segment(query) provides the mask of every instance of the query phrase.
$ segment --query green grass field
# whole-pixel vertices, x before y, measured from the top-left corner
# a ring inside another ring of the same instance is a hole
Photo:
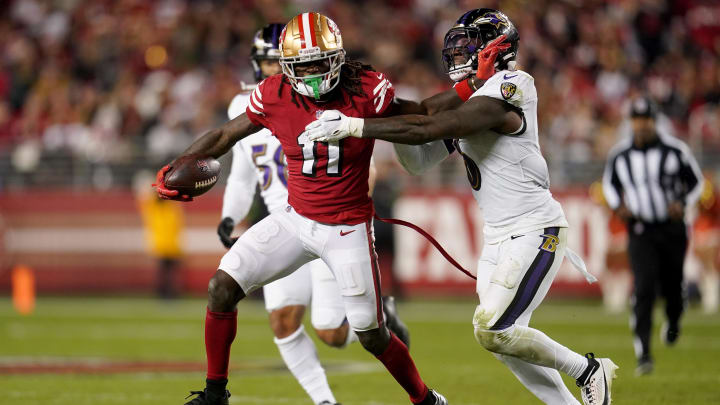
[[[204,387],[204,374],[201,370],[177,372],[147,370],[115,373],[18,373],[16,366],[89,364],[95,366],[120,362],[174,363],[179,362],[203,364],[204,360],[203,328],[204,302],[200,300],[183,300],[169,303],[149,299],[127,298],[40,298],[34,315],[23,317],[15,314],[8,298],[0,299],[0,404],[124,404],[183,404],[188,391]],[[606,315],[596,302],[548,301],[534,314],[533,325],[578,352],[594,351],[601,356],[609,356],[621,367],[613,388],[614,402],[618,404],[720,404],[720,317],[704,315],[692,309],[686,314],[682,338],[675,348],[664,348],[654,333],[656,370],[653,375],[640,378],[634,377],[634,362],[627,314]],[[512,374],[474,341],[470,320],[476,303],[469,301],[413,301],[400,304],[401,314],[412,330],[412,353],[425,381],[446,395],[452,405],[487,404],[533,404],[540,403],[517,382]],[[239,310],[238,336],[233,347],[230,383],[233,404],[312,404],[279,359],[261,303],[245,302]],[[406,395],[375,359],[356,344],[344,351],[317,345],[337,399],[345,405],[376,405],[409,404]],[[569,386],[576,392],[573,382],[567,379]]]

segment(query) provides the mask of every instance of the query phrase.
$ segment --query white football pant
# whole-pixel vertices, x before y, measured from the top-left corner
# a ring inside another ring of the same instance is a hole
[[[320,258],[328,267],[337,281],[345,313],[350,327],[357,331],[368,331],[379,327],[379,320],[383,319],[379,287],[380,278],[374,246],[373,226],[371,221],[354,225],[332,225],[320,223],[302,216],[289,206],[285,210],[272,213],[246,231],[223,257],[218,268],[229,274],[247,294],[280,278],[288,276],[308,262]],[[337,314],[318,315],[317,323],[336,323],[330,328],[339,326],[336,321]]]
[[[480,301],[473,320],[478,340],[509,368],[522,384],[545,404],[580,404],[566,387],[557,369],[531,363],[515,354],[532,347],[522,340],[514,337],[496,339],[504,331],[523,328],[532,331],[528,326],[532,313],[544,299],[558,271],[565,253],[566,243],[566,228],[553,227],[514,236],[496,244],[485,244],[478,265],[476,290]],[[587,364],[584,357],[574,353],[573,360]],[[545,339],[551,340],[542,334]]]
[[[265,285],[263,291],[266,310],[270,312],[284,307],[297,305],[309,307],[311,311],[311,323],[315,329],[334,329],[340,327],[345,319],[345,310],[343,300],[337,283],[332,273],[322,260],[316,259],[306,264],[288,276]]]

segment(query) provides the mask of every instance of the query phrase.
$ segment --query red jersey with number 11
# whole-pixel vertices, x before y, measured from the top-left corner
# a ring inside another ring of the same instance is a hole
[[[375,140],[350,137],[334,142],[311,142],[302,134],[306,125],[315,120],[318,115],[326,110],[338,110],[349,117],[370,118],[384,116],[394,97],[392,85],[383,74],[372,71],[362,71],[361,84],[365,96],[352,96],[338,86],[334,91],[336,97],[326,102],[318,102],[311,98],[295,93],[296,105],[292,100],[294,90],[286,80],[283,84],[283,75],[272,76],[262,81],[252,93],[246,114],[254,124],[269,129],[280,142],[285,153],[289,173],[288,184],[288,203],[301,215],[321,223],[354,225],[369,220],[373,214],[372,200],[368,196],[368,181],[370,161]],[[305,100],[306,110],[301,99]]]

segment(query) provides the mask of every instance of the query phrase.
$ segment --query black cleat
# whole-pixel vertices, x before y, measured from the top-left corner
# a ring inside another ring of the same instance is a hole
[[[416,405],[448,405],[448,402],[445,397],[435,391],[431,389],[426,396],[424,400]]]
[[[395,334],[409,349],[410,345],[410,332],[406,325],[399,319],[394,297],[392,296],[383,297],[383,309],[386,319],[386,324],[389,330]]]
[[[654,370],[654,362],[650,356],[641,356],[638,360],[637,366],[635,370],[635,376],[639,377],[647,375],[652,374]]]
[[[680,330],[679,325],[675,324],[673,325],[666,322],[661,326],[661,335],[660,333],[661,341],[667,346],[674,346],[678,339],[680,334]]]
[[[187,402],[184,405],[229,405],[229,398],[231,395],[229,391],[225,389],[224,394],[220,395],[206,389],[202,391],[191,391],[189,395],[184,399],[187,399],[194,395],[198,396]]]

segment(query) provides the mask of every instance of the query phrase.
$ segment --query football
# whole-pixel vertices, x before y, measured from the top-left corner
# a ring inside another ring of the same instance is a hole
[[[220,162],[211,157],[200,157],[193,155],[181,157],[172,164],[171,170],[165,174],[165,186],[169,189],[179,191],[181,195],[198,196],[208,191],[217,182],[221,167]]]

